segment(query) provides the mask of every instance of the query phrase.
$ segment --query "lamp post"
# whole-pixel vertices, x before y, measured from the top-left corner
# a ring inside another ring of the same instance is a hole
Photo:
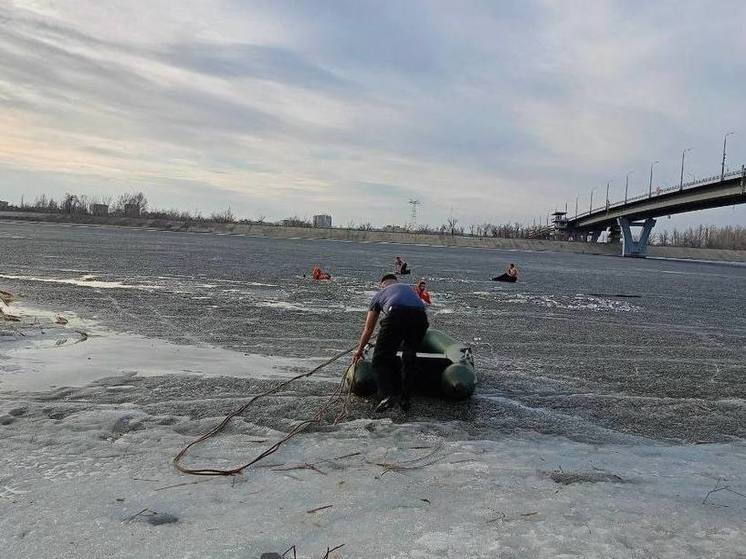
[[[726,158],[726,153],[727,137],[731,135],[735,134],[735,132],[729,132],[724,135],[723,150],[722,162],[721,169],[721,183],[724,179],[724,174]]]
[[[576,196],[575,213],[575,218],[577,218],[578,214],[578,208],[579,196]]]
[[[589,214],[592,213],[593,192],[598,188],[593,188],[590,193],[590,203]]]
[[[685,148],[682,152],[681,168],[680,183],[680,191],[683,190],[684,163],[685,157],[686,152],[691,151],[691,148]]]
[[[630,171],[626,174],[625,183],[625,191],[624,202],[626,205],[628,196],[629,176],[630,174],[634,173],[634,171]]]
[[[606,210],[608,213],[610,202],[609,197],[610,181],[607,182],[606,193]]]
[[[653,197],[652,196],[652,189],[653,169],[654,165],[659,163],[661,161],[655,160],[657,161],[652,162],[650,168],[649,192],[649,198]]]

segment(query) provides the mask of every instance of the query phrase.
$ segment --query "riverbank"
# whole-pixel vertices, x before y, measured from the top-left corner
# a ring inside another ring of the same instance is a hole
[[[103,226],[126,227],[186,232],[237,235],[285,239],[324,239],[367,243],[372,242],[384,243],[526,251],[544,251],[583,254],[619,256],[620,246],[600,243],[586,243],[533,239],[510,239],[490,237],[476,237],[442,234],[431,234],[375,231],[338,228],[315,228],[293,227],[253,223],[204,223],[129,217],[71,216],[29,212],[0,212],[0,220],[57,223],[70,223]],[[648,253],[650,257],[721,262],[746,262],[746,251],[676,247],[651,246]]]
[[[71,216],[41,213],[0,211],[0,220],[54,223],[68,223],[84,225],[124,227],[210,234],[237,235],[284,239],[321,239],[368,243],[383,243],[526,251],[543,251],[598,255],[619,256],[620,246],[601,243],[587,243],[534,239],[510,239],[490,237],[476,237],[456,235],[374,231],[338,228],[310,228],[251,223],[204,223],[128,217]],[[648,253],[650,257],[719,262],[746,262],[746,251],[719,249],[702,249],[678,247],[649,246]]]
[[[472,237],[468,236],[378,231],[337,228],[316,228],[296,227],[251,223],[205,223],[129,217],[69,216],[65,215],[23,212],[0,212],[0,220],[16,220],[55,223],[72,223],[94,225],[142,228],[169,231],[241,235],[285,239],[324,239],[360,242],[376,242],[418,245],[500,249],[507,250],[554,251],[588,254],[605,254],[612,255],[618,252],[617,248],[601,244],[577,243],[557,241],[519,239],[508,239],[489,237]]]
[[[543,251],[615,256],[619,255],[620,246],[601,243],[587,243],[534,239],[510,239],[490,237],[477,237],[454,235],[375,231],[338,228],[305,228],[253,223],[205,223],[143,218],[108,216],[71,216],[30,212],[5,212],[0,212],[0,220],[12,220],[140,228],[168,231],[238,235],[285,239],[324,239],[344,241],[440,246],[526,251]],[[676,247],[650,246],[648,255],[652,257],[690,260],[731,262],[746,262],[746,251]]]

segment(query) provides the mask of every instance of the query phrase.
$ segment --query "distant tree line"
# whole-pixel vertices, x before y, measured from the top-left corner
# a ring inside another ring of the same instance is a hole
[[[102,197],[68,193],[58,200],[45,194],[40,195],[31,203],[22,202],[20,206],[9,206],[16,211],[38,212],[80,216],[97,215],[96,206],[106,206],[106,215],[115,216],[146,217],[152,219],[161,219],[188,222],[221,223],[234,223],[238,222],[230,208],[219,212],[213,212],[208,216],[204,216],[199,212],[192,212],[174,209],[156,209],[148,210],[149,204],[147,199],[143,192],[123,193],[117,197],[110,196]]]
[[[276,222],[266,222],[264,215],[253,220],[237,219],[230,208],[204,216],[200,213],[174,209],[149,209],[148,201],[143,192],[123,193],[117,197],[100,197],[67,193],[59,200],[43,194],[30,203],[22,202],[20,206],[11,206],[13,210],[75,215],[96,215],[95,206],[99,204],[107,205],[108,215],[117,216],[137,216],[189,223],[240,223],[313,228],[313,223],[306,217],[292,216]],[[364,231],[375,231],[513,239],[525,239],[535,237],[541,227],[534,225],[524,225],[518,222],[497,224],[487,222],[462,226],[457,218],[449,217],[445,223],[435,227],[423,224],[417,225],[385,225],[378,229],[369,222],[357,224],[350,222],[345,229]],[[661,246],[746,250],[746,227],[730,226],[721,227],[700,225],[683,230],[663,230],[653,235],[652,243]]]
[[[23,203],[14,209],[22,211],[28,211],[74,215],[93,215],[95,206],[102,205],[106,206],[109,214],[116,215],[124,215],[127,208],[138,215],[146,213],[148,205],[147,197],[141,192],[123,194],[115,198],[111,196],[103,197],[67,193],[59,200],[45,194],[37,197],[33,203]]]
[[[707,226],[700,225],[682,230],[674,229],[670,231],[664,230],[654,235],[653,241],[655,245],[666,246],[696,248],[729,249],[736,250],[746,250],[746,227],[736,226],[729,226],[719,227],[711,225]]]

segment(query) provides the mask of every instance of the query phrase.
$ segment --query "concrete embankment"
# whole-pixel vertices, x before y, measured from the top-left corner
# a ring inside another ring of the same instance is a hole
[[[722,249],[703,249],[680,247],[672,247],[650,246],[648,250],[648,256],[652,257],[661,258],[682,259],[712,261],[731,262],[746,262],[746,251]]]
[[[291,239],[326,239],[363,242],[377,242],[510,250],[543,251],[606,255],[620,255],[620,246],[616,245],[532,239],[510,239],[487,237],[453,236],[449,235],[375,231],[336,228],[332,229],[292,227],[250,223],[207,223],[113,216],[72,216],[31,212],[20,212],[0,211],[0,220],[17,220],[59,223],[74,223],[155,229],[173,231],[243,235]],[[746,251],[650,246],[648,256],[668,258],[716,261],[746,262]]]

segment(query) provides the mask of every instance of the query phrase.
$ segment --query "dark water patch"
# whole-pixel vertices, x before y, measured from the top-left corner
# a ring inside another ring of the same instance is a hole
[[[564,485],[568,485],[580,483],[601,483],[605,482],[622,483],[625,481],[621,476],[603,471],[570,471],[556,470],[545,474],[556,483]]]

